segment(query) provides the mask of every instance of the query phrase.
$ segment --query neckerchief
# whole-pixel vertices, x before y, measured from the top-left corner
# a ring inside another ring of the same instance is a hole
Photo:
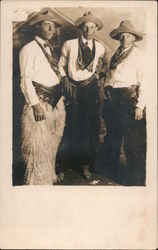
[[[119,47],[113,56],[112,56],[110,64],[110,69],[116,69],[117,65],[121,63],[124,59],[128,57],[128,56],[132,51],[134,47],[135,46],[131,46],[127,51],[123,52],[122,53],[122,49],[123,48]]]
[[[59,78],[59,79],[61,78],[60,73],[58,67],[58,60],[55,52],[51,47],[51,46],[47,44],[47,45],[50,49],[51,53],[52,56],[51,57],[48,53],[39,42],[35,39],[34,39],[40,47],[41,48],[43,52],[51,67],[52,68]]]
[[[78,53],[78,64],[81,70],[87,69],[88,71],[92,72],[93,70],[93,64],[95,53],[95,43],[93,38],[93,48],[91,52],[90,48],[86,45],[88,44],[84,44],[80,36],[79,40]]]

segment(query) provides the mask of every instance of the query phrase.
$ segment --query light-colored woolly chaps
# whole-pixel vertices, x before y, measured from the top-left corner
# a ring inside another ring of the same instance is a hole
[[[25,105],[24,108],[22,118],[22,157],[26,167],[25,171],[24,182],[25,185],[51,185],[57,181],[57,178],[55,170],[56,156],[61,139],[63,134],[65,123],[65,112],[63,100],[61,99],[54,110],[51,105],[46,102],[40,101],[40,104],[44,111],[47,119],[40,121],[35,121],[32,107]]]

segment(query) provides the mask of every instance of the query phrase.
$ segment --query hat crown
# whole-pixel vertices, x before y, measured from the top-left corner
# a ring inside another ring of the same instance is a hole
[[[123,20],[120,24],[119,28],[123,28],[134,29],[134,27],[132,23],[128,20]]]
[[[114,39],[119,40],[120,38],[119,34],[120,35],[122,33],[128,33],[133,34],[136,38],[135,42],[136,41],[139,41],[143,39],[142,33],[141,35],[140,32],[137,32],[134,27],[130,20],[124,20],[120,23],[119,27],[111,31],[110,36]]]
[[[27,22],[28,21],[33,18],[36,14],[36,12],[33,12],[29,14],[27,18]]]
[[[42,21],[47,20],[55,23],[56,25],[61,26],[62,26],[62,25],[59,19],[57,18],[56,17],[53,11],[51,11],[53,10],[49,8],[45,8],[41,10],[42,11],[32,13],[29,15],[27,21],[30,26],[33,26]]]
[[[90,11],[86,12],[82,15],[84,16],[87,16],[92,15],[92,12]]]
[[[90,11],[86,11],[88,12],[85,12],[81,18],[82,18],[82,17],[86,19],[84,20],[89,20],[90,21],[91,19],[93,23],[93,19],[98,18]]]
[[[100,19],[96,16],[90,11],[85,12],[82,16],[83,17],[78,18],[75,23],[75,25],[79,27],[80,26],[84,23],[87,22],[91,22],[95,23],[98,27],[98,29],[101,29],[103,26],[103,24]]]

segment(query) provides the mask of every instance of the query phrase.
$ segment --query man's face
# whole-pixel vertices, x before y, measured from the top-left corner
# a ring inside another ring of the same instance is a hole
[[[83,25],[83,29],[82,27],[83,32],[83,36],[88,40],[92,39],[93,38],[96,31],[97,31],[97,27],[95,23],[91,22],[85,22]]]
[[[135,40],[135,36],[129,33],[121,33],[120,36],[120,41],[121,47],[123,47],[125,49],[131,46]]]
[[[55,32],[55,23],[54,23],[50,21],[44,20],[40,25],[39,29],[39,33],[40,37],[47,41],[52,39],[53,36]]]

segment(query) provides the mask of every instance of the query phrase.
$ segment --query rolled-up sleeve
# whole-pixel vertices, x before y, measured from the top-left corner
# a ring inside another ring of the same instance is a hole
[[[39,103],[39,99],[37,95],[34,87],[32,83],[33,72],[34,66],[34,58],[33,51],[29,51],[31,50],[26,46],[21,49],[19,57],[20,67],[21,82],[20,86],[26,100],[29,105],[32,106]]]

